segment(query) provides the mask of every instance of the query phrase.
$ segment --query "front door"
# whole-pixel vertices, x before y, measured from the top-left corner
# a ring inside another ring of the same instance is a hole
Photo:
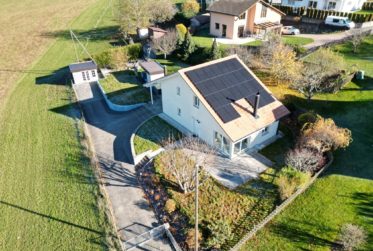
[[[227,26],[223,24],[222,27],[222,37],[226,37]]]
[[[244,38],[244,26],[239,26],[238,29],[238,37],[242,38],[243,36]]]

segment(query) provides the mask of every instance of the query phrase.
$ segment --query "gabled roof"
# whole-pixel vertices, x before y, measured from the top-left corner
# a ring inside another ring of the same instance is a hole
[[[267,7],[272,9],[282,15],[286,14],[271,5],[261,0],[219,0],[215,2],[208,8],[207,7],[207,11],[220,13],[233,16],[238,16],[253,6],[258,2],[259,2]]]
[[[156,32],[167,33],[167,31],[158,27],[149,27],[148,29]]]
[[[78,72],[90,70],[94,70],[97,69],[97,66],[95,62],[91,61],[88,61],[84,62],[76,63],[69,65],[70,72]]]
[[[243,62],[236,55],[235,55],[203,64],[179,70],[179,73],[195,94],[232,141],[235,142],[269,125],[290,113],[286,107],[281,102],[276,99],[268,89]],[[255,95],[259,91],[261,95],[261,100],[258,112],[259,118],[253,117],[253,107]]]
[[[152,61],[144,61],[140,63],[140,65],[144,70],[150,74],[159,74],[164,73],[164,69],[156,62]]]

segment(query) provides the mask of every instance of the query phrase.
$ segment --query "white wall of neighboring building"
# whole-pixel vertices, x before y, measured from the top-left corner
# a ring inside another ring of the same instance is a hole
[[[98,81],[98,77],[97,70],[87,70],[87,71],[77,72],[72,73],[74,82],[76,84],[84,83],[89,82],[93,82]],[[83,77],[83,72],[84,72],[85,76],[85,80]]]
[[[214,143],[214,131],[219,133],[229,140],[229,139],[223,130],[205,106],[200,102],[199,108],[196,108],[193,103],[194,93],[192,90],[179,74],[174,75],[161,81],[163,113],[172,119],[177,123],[188,130],[193,134],[198,135],[203,140],[212,146]],[[267,133],[263,134],[262,129],[250,135],[250,143],[249,148],[254,147],[275,136],[276,136],[278,127],[278,120],[268,127]],[[233,151],[234,143],[230,142],[230,154],[233,158]],[[181,108],[181,116],[178,115],[178,108]],[[177,93],[177,88],[180,88],[180,97]]]
[[[255,16],[254,23],[258,24],[259,23],[269,22],[276,23],[280,23],[282,17],[280,13],[268,7],[267,8],[267,13],[266,17],[261,17],[261,12],[263,7],[266,7],[262,5],[264,4],[259,3],[256,3]]]
[[[145,72],[145,82],[147,82],[148,83],[161,78],[164,77],[164,73],[156,74],[150,74],[147,72]]]
[[[334,10],[344,12],[349,12],[361,9],[363,4],[367,1],[365,0],[282,0],[282,5],[288,6],[299,7],[308,7],[310,1],[317,2],[317,9],[328,9],[329,3],[331,2],[335,2],[336,6]]]
[[[210,34],[217,37],[222,37],[223,24],[227,26],[227,30],[226,35],[227,38],[233,38],[234,36],[234,31],[233,26],[234,28],[235,17],[233,16],[217,13],[212,12],[210,18]],[[219,29],[215,29],[215,24],[218,23],[219,23]]]

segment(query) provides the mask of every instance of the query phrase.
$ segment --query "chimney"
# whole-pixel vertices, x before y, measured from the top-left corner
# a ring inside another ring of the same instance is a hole
[[[254,117],[257,118],[259,117],[257,113],[258,113],[259,106],[260,100],[260,93],[259,91],[256,95],[255,99],[254,110]]]

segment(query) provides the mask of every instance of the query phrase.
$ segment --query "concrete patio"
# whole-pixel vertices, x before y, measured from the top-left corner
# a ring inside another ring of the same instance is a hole
[[[268,167],[272,166],[272,162],[260,154],[256,152],[250,153],[245,153],[232,159],[225,158],[225,157],[218,156],[212,159],[211,160],[207,167],[207,169],[212,176],[220,183],[230,189],[234,189],[252,179],[255,179],[259,177],[260,173],[264,172]]]

